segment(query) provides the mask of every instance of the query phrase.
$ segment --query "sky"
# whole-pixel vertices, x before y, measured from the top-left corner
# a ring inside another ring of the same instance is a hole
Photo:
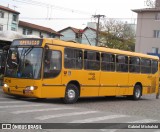
[[[145,3],[146,0],[78,0],[45,0],[47,1],[41,0],[0,0],[0,5],[5,6],[10,6],[8,7],[14,9],[19,12],[20,12],[19,19],[28,22],[51,28],[56,31],[58,31],[67,27],[70,26],[77,28],[83,29],[87,26],[87,22],[97,22],[97,19],[93,18],[93,15],[105,15],[105,18],[115,18],[128,20],[131,22],[135,22],[133,18],[137,18],[137,14],[131,11],[132,9],[136,9],[145,8],[147,7]]]

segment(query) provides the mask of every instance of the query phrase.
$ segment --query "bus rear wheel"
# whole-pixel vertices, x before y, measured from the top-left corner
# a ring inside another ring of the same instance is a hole
[[[139,85],[135,85],[132,98],[135,100],[139,100],[141,97],[142,93],[141,86]]]
[[[68,84],[66,88],[65,95],[65,97],[63,99],[64,103],[68,104],[72,104],[76,102],[78,99],[79,95],[79,91],[77,86],[73,84]]]

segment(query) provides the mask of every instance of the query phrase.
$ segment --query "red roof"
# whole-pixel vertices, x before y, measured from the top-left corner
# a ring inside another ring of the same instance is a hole
[[[83,33],[84,31],[90,29],[88,30],[92,30],[96,32],[96,29],[88,27],[87,27],[83,29],[79,29],[72,27],[68,27],[63,29],[57,32],[59,32],[60,33],[66,30],[70,29],[74,32],[77,33],[81,32],[79,33]]]
[[[66,30],[71,29],[73,32],[78,33],[82,31],[82,29],[79,29],[71,27],[68,27],[63,29],[57,32],[59,32],[60,33]]]
[[[93,28],[87,27],[83,29],[83,33],[84,31],[90,29],[88,30],[92,30],[96,32],[97,30]]]
[[[47,32],[48,33],[52,33],[58,35],[59,36],[63,36],[61,34],[55,31],[50,28],[45,27],[34,24],[22,21],[19,21],[19,26],[24,27],[30,28],[40,31]]]
[[[0,5],[0,10],[4,10],[10,12],[18,14],[20,14],[20,13],[14,10],[7,7],[3,6]]]

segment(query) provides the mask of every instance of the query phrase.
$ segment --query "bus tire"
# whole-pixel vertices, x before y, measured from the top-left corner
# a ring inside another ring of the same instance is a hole
[[[46,98],[36,98],[37,101],[42,101],[46,100]]]
[[[76,102],[78,100],[79,96],[79,91],[77,86],[73,84],[68,84],[66,88],[65,95],[65,97],[63,99],[64,103],[68,104],[72,104]]]
[[[133,97],[132,95],[133,100],[139,100],[141,97],[142,93],[142,89],[140,85],[136,85],[134,86]]]
[[[18,95],[14,95],[15,100],[16,99],[20,99],[25,97]]]

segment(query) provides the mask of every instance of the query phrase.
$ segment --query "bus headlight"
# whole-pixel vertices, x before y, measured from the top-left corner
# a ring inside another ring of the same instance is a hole
[[[2,85],[6,88],[8,88],[10,86],[6,84]]]
[[[32,91],[37,89],[37,87],[35,86],[28,86],[24,89],[27,90],[28,90]]]

